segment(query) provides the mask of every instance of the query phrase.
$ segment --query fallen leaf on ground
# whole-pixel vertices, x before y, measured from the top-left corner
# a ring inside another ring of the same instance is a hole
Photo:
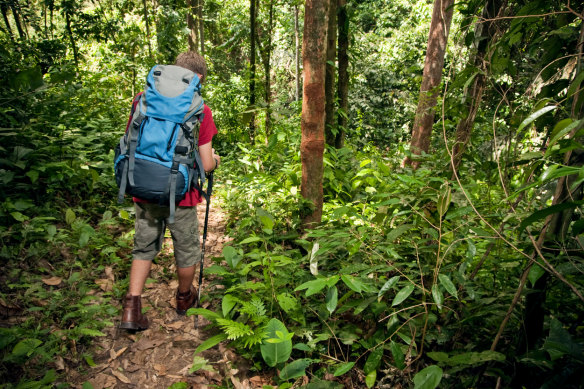
[[[55,286],[60,285],[62,282],[62,278],[54,276],[53,277],[47,278],[42,278],[42,282],[46,284],[46,285]]]
[[[113,350],[110,350],[110,362],[116,359],[128,349],[128,347],[126,346],[117,351],[117,352]]]
[[[113,289],[113,283],[111,280],[107,279],[97,279],[93,282],[99,286],[102,291],[107,292],[112,291]]]
[[[101,373],[100,372],[94,379],[90,379],[89,381],[91,385],[95,388],[110,388],[114,387],[117,383],[117,381],[115,377]]]
[[[130,379],[120,372],[115,370],[112,370],[112,374],[124,383],[129,384],[132,382]]]

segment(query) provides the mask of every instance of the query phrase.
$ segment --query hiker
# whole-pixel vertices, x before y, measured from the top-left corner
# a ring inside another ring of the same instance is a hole
[[[141,313],[141,295],[150,270],[152,261],[160,251],[167,225],[171,232],[178,277],[178,289],[176,293],[176,312],[182,315],[198,301],[198,294],[193,284],[196,264],[201,260],[201,253],[196,205],[201,202],[201,195],[194,187],[174,206],[162,205],[146,201],[135,196],[133,197],[136,217],[133,255],[128,292],[124,299],[122,318],[120,328],[131,330],[145,330],[149,325],[147,317]],[[221,160],[212,147],[212,138],[217,132],[210,108],[205,104],[202,110],[202,119],[200,123],[198,141],[200,159],[205,172],[211,172],[219,166]],[[196,74],[202,84],[206,78],[207,68],[204,58],[195,52],[188,51],[178,55],[175,65],[187,69]],[[145,92],[141,92],[134,100],[127,128],[129,128],[140,97]]]

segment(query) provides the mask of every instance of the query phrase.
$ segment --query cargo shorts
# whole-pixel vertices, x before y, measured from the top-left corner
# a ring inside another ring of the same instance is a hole
[[[170,208],[166,206],[161,206],[156,204],[135,202],[135,209],[136,214],[133,259],[146,260],[153,260],[161,250],[166,227],[168,226],[173,242],[174,254],[177,267],[182,268],[193,266],[200,261],[201,252],[196,207],[175,207],[175,223],[168,223]]]

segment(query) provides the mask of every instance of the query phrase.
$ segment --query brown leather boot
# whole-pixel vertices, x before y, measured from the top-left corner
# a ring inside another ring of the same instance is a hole
[[[195,305],[197,301],[197,291],[192,284],[188,292],[179,292],[177,289],[176,300],[176,312],[180,315],[185,315],[187,310]]]
[[[128,293],[125,297],[123,305],[124,307],[122,317],[122,321],[119,328],[123,329],[134,330],[144,330],[148,328],[149,324],[148,320],[146,316],[142,314],[141,309],[141,296],[133,296]]]

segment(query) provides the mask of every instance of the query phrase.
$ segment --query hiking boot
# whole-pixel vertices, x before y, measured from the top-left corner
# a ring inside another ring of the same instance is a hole
[[[119,328],[123,329],[132,330],[144,330],[148,328],[149,324],[148,320],[146,316],[142,314],[141,309],[141,296],[133,296],[128,293],[125,297],[123,305],[122,321]]]
[[[176,312],[180,315],[185,315],[186,311],[197,303],[197,291],[192,284],[188,292],[181,292],[177,291],[176,298]]]

